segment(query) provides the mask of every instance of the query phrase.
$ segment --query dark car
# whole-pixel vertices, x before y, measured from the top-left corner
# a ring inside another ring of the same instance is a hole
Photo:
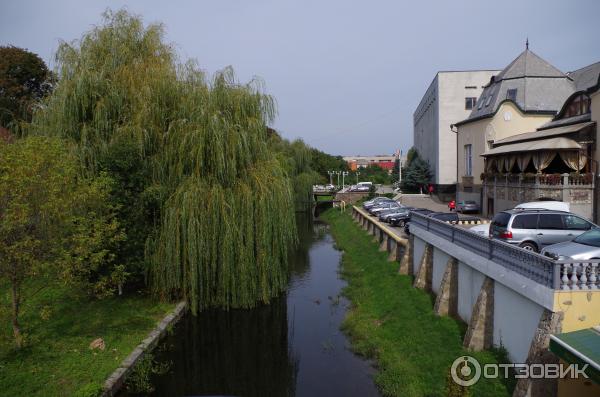
[[[424,210],[426,211],[419,212],[431,218],[439,220],[443,222],[454,223],[458,223],[459,218],[457,213],[453,212],[435,212],[428,210]],[[409,235],[409,223],[405,223],[405,232]]]
[[[379,221],[384,222],[390,223],[389,220],[392,217],[397,216],[403,214],[407,214],[409,210],[409,208],[402,205],[399,207],[387,210],[380,212],[378,217]]]

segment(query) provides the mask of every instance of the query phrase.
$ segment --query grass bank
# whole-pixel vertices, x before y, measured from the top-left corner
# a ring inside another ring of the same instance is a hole
[[[344,251],[342,262],[342,274],[349,284],[343,292],[353,304],[343,325],[344,330],[351,338],[353,347],[357,353],[376,360],[378,369],[375,381],[386,396],[444,396],[447,375],[452,362],[461,355],[468,354],[475,357],[482,363],[504,362],[503,354],[499,351],[480,352],[476,353],[466,351],[461,347],[466,328],[465,324],[448,317],[438,317],[433,311],[434,298],[426,292],[412,287],[412,277],[397,274],[398,263],[387,261],[387,253],[380,252],[370,236],[350,218],[350,208],[345,214],[333,208],[322,214],[321,218],[329,223],[338,248]],[[496,380],[481,379],[471,390],[472,396],[510,396],[513,387]]]
[[[0,311],[0,395],[13,396],[97,396],[105,380],[118,366],[123,359],[144,339],[153,327],[174,305],[155,302],[144,296],[115,297],[102,300],[93,300],[75,293],[64,287],[48,287],[34,296],[24,305],[21,319],[27,343],[22,350],[15,350],[10,322],[7,310]],[[96,338],[104,338],[105,350],[90,350],[89,343]],[[7,289],[0,286],[0,307],[9,308]]]

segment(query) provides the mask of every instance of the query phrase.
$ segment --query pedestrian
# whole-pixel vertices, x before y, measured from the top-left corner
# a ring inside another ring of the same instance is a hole
[[[434,189],[432,184],[430,184],[428,189],[430,197],[431,197]]]

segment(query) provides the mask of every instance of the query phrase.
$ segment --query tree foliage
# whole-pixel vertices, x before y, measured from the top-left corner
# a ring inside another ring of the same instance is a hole
[[[402,184],[401,189],[406,192],[419,192],[421,188],[426,187],[430,182],[432,174],[428,163],[422,159],[414,148],[410,149],[408,154],[412,154],[407,161],[407,165],[402,170]]]
[[[37,55],[26,50],[12,46],[0,46],[0,126],[11,127],[20,121],[30,121],[33,105],[51,91],[52,75],[41,58]]]
[[[124,201],[138,206],[128,214],[121,213],[119,220],[128,225],[127,240],[140,233],[144,242],[144,253],[138,252],[139,240],[127,249],[145,258],[151,290],[160,297],[189,299],[193,312],[208,307],[249,307],[279,294],[287,285],[287,252],[289,244],[295,241],[292,187],[286,171],[268,148],[267,124],[275,117],[274,100],[263,92],[260,80],[240,85],[229,67],[210,79],[192,62],[180,63],[171,46],[165,43],[161,25],[144,26],[141,19],[124,11],[106,13],[104,23],[86,34],[77,43],[61,45],[57,55],[59,82],[54,93],[35,115],[30,132],[63,137],[73,143],[85,174],[97,175],[104,169],[116,180],[125,195]],[[117,166],[107,159],[121,159]],[[126,175],[131,168],[136,170],[133,176]]]
[[[107,293],[111,288],[111,271],[114,261],[109,249],[109,242],[120,238],[118,224],[111,217],[111,209],[106,205],[107,183],[105,178],[90,180],[79,177],[77,163],[59,139],[35,137],[19,140],[12,144],[0,143],[0,279],[7,282],[11,289],[13,331],[17,345],[21,346],[24,340],[18,318],[23,300],[22,291],[24,283],[31,283],[42,288],[54,280],[61,279],[67,282],[82,283],[96,293]]]

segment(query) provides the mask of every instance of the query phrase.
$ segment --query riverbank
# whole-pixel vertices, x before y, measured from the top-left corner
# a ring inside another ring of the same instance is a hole
[[[1,322],[0,335],[0,394],[15,396],[97,396],[108,377],[148,334],[152,329],[175,304],[160,303],[141,295],[114,297],[101,300],[92,300],[65,287],[54,286],[48,287],[32,297],[24,306],[21,319],[26,335],[26,346],[20,350],[15,350],[8,313],[0,313]],[[0,307],[8,307],[6,288],[0,288]],[[90,343],[100,337],[104,342],[104,349],[90,349]]]
[[[455,359],[465,354],[476,357],[480,363],[504,362],[503,353],[498,351],[472,353],[466,351],[461,347],[466,328],[465,324],[448,317],[440,317],[434,314],[432,296],[423,291],[412,287],[412,277],[398,274],[398,262],[387,262],[388,254],[380,251],[372,238],[352,221],[350,214],[333,209],[322,214],[320,218],[329,223],[338,248],[344,252],[342,259],[342,273],[348,284],[344,291],[345,296],[353,303],[342,327],[352,340],[352,345],[356,352],[377,361],[378,372],[375,378],[377,384],[385,395],[396,396],[444,396],[446,379],[450,366]],[[482,379],[472,389],[472,395],[507,396],[512,393],[512,385],[507,385],[497,380]]]

